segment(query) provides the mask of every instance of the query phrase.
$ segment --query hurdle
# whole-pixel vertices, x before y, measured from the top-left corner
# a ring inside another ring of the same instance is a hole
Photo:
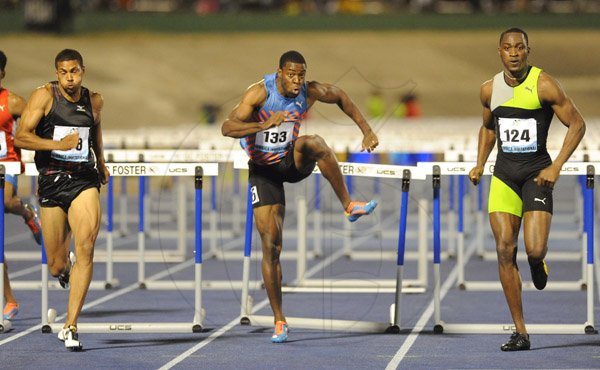
[[[432,162],[417,164],[433,176],[434,222],[434,333],[473,334],[502,334],[514,332],[514,324],[467,324],[445,323],[441,318],[440,277],[440,229],[439,188],[441,175],[460,175],[464,178],[465,172],[462,168],[471,168],[472,163],[463,162],[457,163]],[[586,176],[586,186],[584,206],[585,223],[587,234],[586,240],[587,248],[587,314],[586,321],[582,324],[527,324],[529,334],[595,334],[593,308],[594,304],[593,285],[594,264],[593,257],[594,240],[593,233],[593,193],[595,170],[594,163],[568,163],[569,171],[561,171],[562,174]],[[463,263],[461,259],[461,238],[458,238],[458,259],[457,264]],[[490,166],[486,165],[484,174],[491,174]],[[464,166],[460,169],[456,166]]]
[[[424,180],[426,175],[416,167],[347,163],[342,162],[338,164],[344,175],[389,177],[402,179],[402,196],[400,216],[397,259],[397,266],[395,284],[395,301],[390,307],[390,314],[389,323],[377,322],[358,322],[354,320],[340,320],[294,317],[287,317],[287,322],[294,327],[309,329],[344,331],[368,333],[400,333],[401,299],[404,288],[403,273],[409,189],[411,178]],[[373,293],[373,290],[356,287],[335,289],[333,280],[320,280],[321,286],[317,289],[303,289],[301,284],[309,279],[304,279],[306,259],[301,257],[306,255],[306,235],[305,231],[306,221],[306,200],[301,197],[298,201],[298,235],[305,235],[298,240],[299,257],[298,262],[299,277],[297,281],[298,287],[282,287],[282,292],[292,292],[297,293],[308,292],[333,293],[337,292],[368,293]],[[273,322],[272,316],[254,315],[252,311],[253,300],[248,291],[249,268],[244,264],[244,287],[241,298],[240,321],[241,325],[264,326],[270,326]],[[247,215],[245,254],[248,262],[251,251],[252,215],[251,204],[249,204]],[[383,292],[380,288],[375,292]]]
[[[434,164],[442,167],[442,173],[453,175],[452,178],[458,176],[458,198],[457,259],[458,276],[457,281],[457,286],[463,290],[501,290],[502,288],[499,281],[465,281],[465,275],[464,240],[465,236],[464,227],[465,223],[464,218],[465,213],[464,200],[464,190],[468,172],[475,164],[475,162],[439,162]],[[586,268],[584,264],[582,268],[582,278],[575,281],[550,281],[545,290],[565,291],[566,290],[583,290],[586,286]],[[582,253],[577,253],[561,251],[549,251],[546,258],[549,260],[572,261],[580,260],[582,255],[584,256],[586,252],[586,246],[585,237],[582,240]],[[574,171],[578,171],[576,162],[568,162],[563,169],[560,175],[573,175]],[[482,250],[481,246],[485,245],[484,240],[483,230],[478,230],[476,237],[476,243],[478,250]],[[478,224],[483,228],[483,213],[482,200],[480,196],[478,207]],[[484,173],[486,177],[492,174],[494,163],[489,161],[485,166]],[[523,282],[523,290],[536,290],[532,282]],[[571,236],[573,238],[577,238],[570,233],[563,233],[559,237]],[[522,254],[517,258],[520,260],[526,260],[526,254]],[[478,187],[480,195],[483,188],[481,183]],[[432,164],[428,163],[423,166],[429,166]],[[491,258],[484,258],[484,260],[491,260]],[[557,237],[555,233],[552,237]]]
[[[4,200],[5,178],[6,175],[19,175],[21,171],[20,165],[21,166],[20,162],[0,162],[0,237],[0,307],[4,308],[4,275],[5,261],[4,257],[5,225]],[[12,328],[12,322],[3,318],[0,319],[0,333],[9,332]]]
[[[193,176],[195,185],[195,237],[194,280],[195,284],[194,295],[194,314],[191,322],[175,322],[167,323],[163,322],[129,323],[78,323],[78,332],[83,333],[195,333],[201,333],[206,312],[202,307],[201,289],[202,285],[202,198],[203,176],[217,176],[219,166],[215,163],[108,163],[107,167],[112,176],[137,176],[142,172],[147,176]],[[62,329],[63,324],[53,322],[57,311],[48,308],[48,294],[47,285],[48,273],[42,274],[42,333],[56,333]],[[139,233],[143,235],[144,222],[140,219],[139,228]],[[143,259],[143,250],[140,250],[140,254]]]
[[[569,215],[564,218],[571,223],[574,218],[580,227],[581,231],[560,231],[552,230],[552,239],[577,239],[581,238],[583,230],[583,223],[581,222],[583,213],[582,201],[585,185],[584,181],[581,185],[581,189],[573,188],[576,202],[575,213],[571,216]],[[582,243],[581,253],[575,253],[571,251],[549,251],[550,259],[562,261],[582,261],[582,284],[580,288],[584,288],[586,271],[585,262],[585,254],[586,248],[585,243]],[[476,162],[477,158],[477,153],[476,149],[470,150],[459,150],[453,149],[444,152],[444,157],[446,162]],[[477,199],[476,224],[478,228],[477,232],[482,232],[479,225],[483,225],[483,220],[485,216],[483,209],[483,186],[478,186]],[[484,260],[496,261],[497,257],[495,250],[485,250],[485,245],[481,236],[477,234],[477,239],[481,240],[482,244],[477,244],[477,255]],[[572,154],[568,163],[577,162],[588,162],[586,153],[582,151],[577,151]],[[462,216],[464,221],[462,225],[467,226],[471,224],[464,219],[470,214],[465,212]],[[520,260],[526,260],[526,254],[520,254],[517,258]],[[551,156],[554,157],[558,154],[558,151],[549,151]],[[554,215],[553,221],[561,219],[561,215]],[[495,157],[496,149],[490,154],[490,158]],[[481,182],[485,180],[487,176],[481,178]],[[462,183],[463,188],[469,188]],[[463,212],[467,207],[463,205]],[[493,161],[488,164],[493,166]],[[455,176],[450,176],[451,181]],[[462,201],[459,197],[458,202]]]
[[[309,279],[305,278],[307,254],[306,250],[306,201],[301,197],[298,201],[298,242],[297,275],[296,284],[281,288],[285,292],[323,292],[323,288],[332,293],[339,292],[367,293],[372,292],[373,287],[377,287],[378,291],[392,293],[396,291],[396,279],[379,279],[364,281],[350,280],[316,279]],[[417,167],[373,164],[353,163],[343,162],[339,164],[343,175],[350,177],[352,176],[399,179],[402,183],[402,196],[408,196],[408,181],[413,180],[425,180],[425,173]],[[417,279],[403,280],[403,293],[424,293],[427,285],[427,241],[425,237],[420,237],[418,241],[417,261],[418,273]],[[419,212],[419,231],[426,230],[427,217],[425,208]],[[376,252],[372,251],[369,253],[374,254],[383,259],[389,258],[391,260],[398,258],[398,252],[392,253]],[[344,239],[348,238],[350,233],[349,222],[345,222],[343,233]],[[404,245],[407,234],[405,225],[399,224],[398,228],[403,227],[405,231],[401,238]],[[408,204],[408,198],[401,205]],[[347,253],[347,247],[345,243],[343,248]],[[402,259],[406,258],[403,251]],[[364,241],[367,237],[359,238]],[[409,180],[405,178],[409,173]],[[319,173],[317,168],[314,173]],[[364,250],[362,254],[368,254]]]

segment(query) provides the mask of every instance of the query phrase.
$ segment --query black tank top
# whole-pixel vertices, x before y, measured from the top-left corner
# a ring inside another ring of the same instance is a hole
[[[92,129],[95,124],[93,114],[89,90],[81,86],[81,96],[79,101],[74,103],[66,100],[59,90],[57,80],[51,83],[53,98],[52,109],[38,124],[35,131],[38,136],[47,139],[59,140],[74,130],[79,131],[79,142],[75,149],[68,150],[36,151],[35,156],[36,167],[41,174],[47,174],[61,172],[84,174],[91,172],[96,172],[96,158],[93,148],[94,139],[92,133]]]

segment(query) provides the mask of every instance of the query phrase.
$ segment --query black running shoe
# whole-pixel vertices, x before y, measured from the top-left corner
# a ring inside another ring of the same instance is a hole
[[[530,341],[528,337],[524,334],[519,333],[515,331],[511,336],[508,342],[501,345],[501,351],[511,351],[530,350]]]
[[[70,272],[72,267],[76,260],[74,252],[70,252],[69,255],[69,270],[60,274],[57,279],[58,279],[60,286],[64,289],[68,289],[70,286],[69,282],[70,280]]]
[[[547,284],[548,276],[548,269],[546,264],[544,260],[536,265],[530,265],[531,274],[533,283],[537,290],[543,290]]]

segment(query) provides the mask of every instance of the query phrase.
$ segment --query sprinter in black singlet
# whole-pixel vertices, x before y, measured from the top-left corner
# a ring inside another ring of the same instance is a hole
[[[43,227],[43,234],[50,272],[56,277],[64,288],[70,287],[67,317],[63,329],[57,334],[68,350],[77,351],[82,349],[77,332],[77,321],[92,278],[94,245],[100,227],[100,212],[99,189],[101,184],[106,183],[109,175],[104,162],[100,113],[103,106],[102,95],[90,91],[81,85],[85,69],[82,56],[76,50],[64,49],[55,58],[57,81],[51,82],[35,90],[27,103],[15,139],[15,145],[27,150],[35,150],[35,163],[39,172],[38,187]],[[74,238],[75,254],[70,256],[69,250],[72,233]]]
[[[538,290],[544,289],[548,278],[548,271],[545,259],[552,214],[552,190],[559,177],[561,168],[577,147],[585,132],[585,123],[580,113],[555,79],[539,69],[528,64],[529,46],[527,34],[521,29],[511,28],[501,34],[498,50],[504,69],[491,80],[486,81],[481,88],[480,97],[483,108],[483,124],[479,132],[477,164],[470,172],[469,177],[474,184],[478,183],[489,155],[497,141],[498,153],[490,188],[488,211],[497,249],[500,279],[516,330],[507,343],[501,346],[502,351],[529,350],[530,342],[523,316],[521,293],[521,280],[516,261],[518,233],[523,219],[525,247],[534,284]],[[554,114],[568,129],[561,150],[553,162],[549,155],[546,146],[549,126]]]

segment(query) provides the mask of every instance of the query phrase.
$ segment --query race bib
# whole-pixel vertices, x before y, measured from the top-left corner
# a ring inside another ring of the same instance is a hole
[[[4,131],[0,131],[0,159],[2,159],[6,158],[8,153],[7,151],[7,147],[6,134]]]
[[[68,150],[52,150],[51,157],[58,160],[73,162],[85,162],[88,160],[89,152],[89,136],[90,128],[88,127],[55,126],[53,136],[53,141],[59,141],[66,136],[75,130],[79,132],[79,140],[77,145],[75,148]]]
[[[507,153],[525,153],[536,152],[538,147],[537,138],[537,121],[533,118],[524,119],[514,118],[499,118],[498,120],[500,141],[502,150]]]
[[[261,131],[256,134],[255,148],[261,151],[268,152],[279,152],[287,149],[287,148],[292,141],[295,122],[291,121],[286,121],[281,123],[278,127],[272,127],[266,130]]]

